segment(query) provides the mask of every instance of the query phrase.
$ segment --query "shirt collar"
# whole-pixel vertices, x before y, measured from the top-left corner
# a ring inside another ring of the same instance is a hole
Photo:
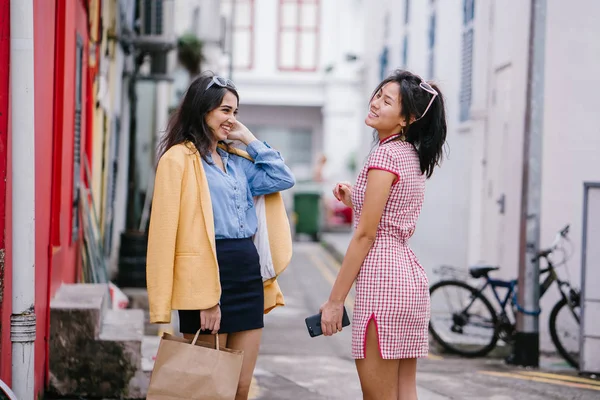
[[[229,153],[226,151],[218,147],[216,149],[218,153],[222,158],[227,159],[229,158]],[[212,161],[213,157],[212,158],[212,153],[209,153],[206,157]]]
[[[226,151],[218,147],[217,146],[217,151],[220,155],[222,157],[227,158],[229,157],[229,153]]]

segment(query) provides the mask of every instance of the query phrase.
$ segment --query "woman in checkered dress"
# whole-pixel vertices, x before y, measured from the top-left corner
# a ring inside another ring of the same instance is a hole
[[[441,159],[446,135],[446,123],[443,99],[438,87],[407,71],[397,71],[376,87],[370,102],[365,124],[375,129],[379,143],[370,155],[354,186],[340,182],[333,190],[337,199],[354,208],[356,215],[356,229],[328,301],[321,307],[323,332],[328,336],[340,331],[344,302],[353,282],[356,282],[356,299],[353,320],[352,354],[355,359],[364,399],[391,400],[416,400],[416,359],[428,356],[428,326],[430,314],[430,305],[427,275],[407,243],[413,233],[422,207],[426,179],[430,177]]]

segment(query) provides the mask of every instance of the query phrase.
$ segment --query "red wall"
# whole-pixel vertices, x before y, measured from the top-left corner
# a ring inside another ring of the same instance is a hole
[[[5,249],[6,181],[7,152],[9,89],[9,64],[10,42],[10,0],[0,0],[0,115],[0,249]],[[4,289],[0,293],[3,300],[0,301],[0,379],[5,381],[10,379],[11,359],[8,352],[10,348],[10,324],[11,304],[10,300],[12,295],[11,286],[11,277],[9,273],[5,274],[4,270],[0,270],[0,282],[4,282]]]
[[[81,125],[81,148],[85,149],[85,142],[87,121],[86,104],[86,92],[87,84],[86,75],[88,48],[87,25],[87,15],[81,0],[65,2],[59,2],[57,11],[58,19],[56,26],[56,90],[54,103],[61,106],[55,109],[54,138],[54,147],[52,197],[52,211],[53,227],[51,232],[52,254],[52,259],[50,295],[54,294],[62,282],[74,282],[76,277],[77,243],[72,243],[71,236],[72,217],[71,212],[73,189],[73,162],[74,154],[73,143],[74,139],[75,97],[76,38],[78,33],[84,43],[84,60],[82,80],[83,87]],[[80,175],[83,176],[83,165]]]
[[[86,109],[88,39],[87,32],[87,15],[84,0],[60,1],[34,0],[34,36],[35,150],[36,196],[35,200],[36,240],[35,258],[36,268],[35,308],[37,319],[37,331],[35,347],[35,393],[43,393],[47,378],[48,354],[49,308],[50,300],[62,282],[71,283],[76,282],[76,272],[79,240],[71,241],[73,179],[73,153],[75,93],[75,60],[76,32],[83,41],[84,64],[82,70],[83,99],[81,120],[82,140],[80,148],[85,149],[87,120]],[[0,176],[3,171],[2,163],[7,159],[6,184],[6,258],[4,279],[6,286],[0,315],[3,328],[0,343],[0,378],[10,384],[11,378],[11,348],[10,337],[12,245],[10,234],[12,224],[11,211],[11,169],[10,138],[5,146],[7,126],[10,135],[9,102],[5,95],[9,71],[0,67]],[[9,44],[8,37],[10,0],[0,0],[0,66],[8,65]],[[0,248],[4,243],[2,209],[4,201],[3,179],[0,178]]]
[[[51,191],[52,175],[52,154],[53,120],[54,106],[60,106],[54,104],[54,77],[53,68],[47,67],[54,64],[55,50],[55,18],[56,6],[54,1],[34,0],[34,37],[35,127],[35,194],[36,246],[35,256],[36,268],[35,309],[37,321],[36,327],[37,331],[35,349],[35,380],[36,394],[43,390],[45,386],[48,346],[49,290],[50,262],[49,256],[50,212],[51,200],[49,195]]]

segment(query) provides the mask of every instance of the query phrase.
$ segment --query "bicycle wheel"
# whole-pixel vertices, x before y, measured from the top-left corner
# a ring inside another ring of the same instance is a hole
[[[486,355],[495,347],[498,339],[497,328],[497,315],[487,298],[476,289],[461,281],[448,280],[439,282],[430,287],[431,305],[431,317],[429,330],[435,340],[447,351],[467,357],[478,357]]]
[[[559,354],[573,367],[579,369],[579,322],[581,315],[581,308],[577,300],[573,310],[569,307],[566,299],[562,298],[559,302],[556,303],[551,312],[549,320],[549,328],[552,340]],[[577,315],[576,319],[573,313]]]

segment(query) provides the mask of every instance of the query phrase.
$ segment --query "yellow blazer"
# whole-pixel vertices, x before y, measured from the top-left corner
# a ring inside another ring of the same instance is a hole
[[[170,323],[172,309],[203,310],[215,306],[220,300],[221,290],[216,252],[213,214],[209,189],[201,158],[195,147],[190,143],[172,146],[160,159],[157,167],[149,231],[147,255],[147,285],[151,323]],[[265,196],[265,203],[268,237],[275,271],[278,276],[289,264],[292,254],[292,241],[289,223],[281,194],[276,193]],[[265,313],[278,306],[284,306],[284,300],[276,278],[264,281]],[[248,153],[232,148],[231,153],[252,160]]]

